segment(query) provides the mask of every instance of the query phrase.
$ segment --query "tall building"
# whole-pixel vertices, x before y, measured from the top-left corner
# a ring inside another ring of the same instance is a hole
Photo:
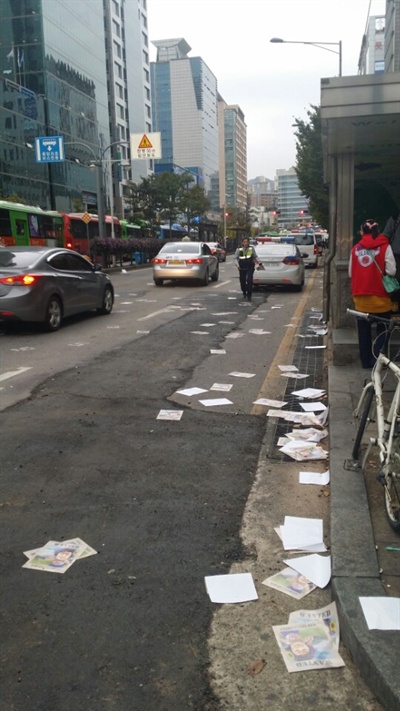
[[[187,57],[188,53],[191,49],[184,38],[153,41],[157,49],[157,61],[150,64],[152,99],[152,115],[153,131],[161,132],[162,148],[162,158],[155,161],[155,172],[179,172],[186,169],[196,175],[198,184],[209,194],[212,187],[212,178],[218,171],[218,127],[217,104],[217,79],[201,57]]]
[[[296,172],[293,167],[288,169],[280,169],[276,171],[275,183],[277,194],[278,222],[280,226],[293,226],[299,223],[305,217],[309,215],[307,200],[300,190]]]
[[[70,211],[73,198],[81,199],[89,204],[96,202],[96,177],[88,166],[104,147],[110,143],[104,33],[103,0],[81,0],[77,2],[66,2],[62,0],[0,0],[0,193],[5,197],[14,194],[24,198],[27,202],[41,207]],[[67,161],[53,164],[36,163],[33,147],[35,136],[64,135]]]
[[[385,16],[372,16],[369,20],[367,32],[363,38],[359,61],[359,74],[372,74],[383,73],[385,70]]]
[[[123,217],[123,197],[129,179],[138,182],[149,174],[152,169],[151,161],[131,160],[129,144],[130,133],[147,133],[151,131],[151,102],[149,48],[147,12],[147,0],[103,0],[106,44],[110,129],[111,140],[115,145],[110,149],[109,156],[111,160],[108,167],[112,176],[115,214]]]
[[[274,181],[264,177],[265,176],[260,176],[249,180],[247,184],[247,188],[251,207],[264,207],[268,209],[276,208],[277,196],[275,189]]]
[[[400,72],[400,3],[396,0],[386,0],[385,38],[385,73]]]
[[[247,129],[243,113],[238,105],[229,105],[218,95],[219,152],[219,207],[232,206],[242,211],[246,210],[247,204]]]

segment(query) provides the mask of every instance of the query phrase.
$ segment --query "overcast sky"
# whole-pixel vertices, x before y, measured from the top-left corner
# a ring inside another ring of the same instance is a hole
[[[153,40],[183,37],[193,49],[188,56],[201,56],[217,78],[219,92],[227,103],[239,104],[244,113],[247,127],[248,163],[248,178],[264,175],[273,180],[277,168],[288,168],[295,163],[295,140],[292,126],[295,118],[305,118],[310,104],[320,104],[320,78],[338,75],[339,60],[336,54],[311,46],[269,43],[272,37],[280,37],[286,40],[318,42],[343,42],[343,75],[357,75],[359,53],[370,6],[370,15],[385,14],[385,0],[147,0],[149,36]],[[156,52],[153,46],[150,59],[155,62]]]

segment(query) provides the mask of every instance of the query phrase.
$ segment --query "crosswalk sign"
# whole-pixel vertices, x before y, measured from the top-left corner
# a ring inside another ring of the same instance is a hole
[[[158,159],[162,157],[161,146],[161,132],[152,132],[148,133],[131,134],[130,138],[131,144],[131,160],[140,159],[145,160],[154,159]]]

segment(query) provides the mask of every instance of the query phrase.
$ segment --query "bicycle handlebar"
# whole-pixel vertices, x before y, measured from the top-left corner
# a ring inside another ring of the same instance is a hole
[[[388,318],[381,317],[375,314],[372,314],[351,309],[347,309],[347,313],[354,316],[358,318],[362,318],[366,320],[369,320],[373,322],[380,322],[388,324],[394,324],[399,323],[398,319]]]

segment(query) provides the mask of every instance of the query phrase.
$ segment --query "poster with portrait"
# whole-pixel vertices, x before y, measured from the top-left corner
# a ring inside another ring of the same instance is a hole
[[[285,567],[283,570],[264,580],[262,584],[286,594],[297,599],[301,599],[315,589],[316,589],[316,585],[309,581],[306,577],[289,567]]]
[[[68,570],[77,559],[96,554],[96,551],[79,538],[76,538],[60,542],[58,541],[48,541],[43,547],[24,552],[29,560],[21,567],[49,572],[62,574]]]
[[[344,666],[344,662],[337,650],[330,636],[326,626],[322,620],[311,622],[274,626],[273,630],[288,672],[310,671],[311,670],[332,668]]]

